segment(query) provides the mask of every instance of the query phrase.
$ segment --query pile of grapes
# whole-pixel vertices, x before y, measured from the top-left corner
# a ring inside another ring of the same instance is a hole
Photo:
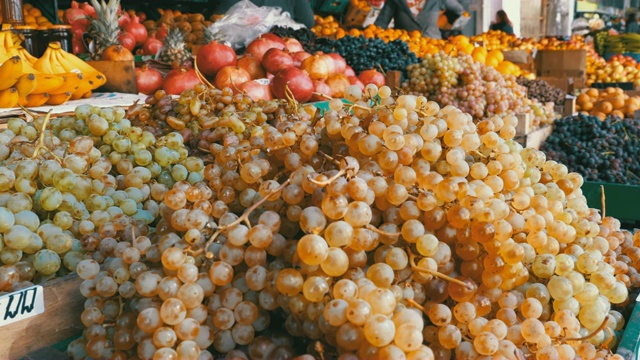
[[[477,122],[456,108],[411,95],[392,98],[389,87],[349,87],[345,94],[352,106],[335,99],[322,117],[311,107],[278,100],[254,103],[248,97],[199,85],[173,100],[160,91],[148,99],[149,107],[134,107],[130,112],[81,106],[74,115],[56,119],[38,118],[30,124],[15,118],[0,134],[0,184],[7,195],[0,196],[1,270],[2,291],[13,290],[61,273],[60,258],[84,280],[79,290],[87,299],[81,319],[86,328],[82,337],[72,342],[67,350],[72,359],[292,359],[432,359],[521,358],[552,359],[622,359],[611,353],[625,324],[615,305],[628,302],[628,288],[640,286],[640,237],[621,230],[619,222],[590,210],[579,190],[583,178],[535,149],[524,149],[514,141],[515,116],[493,117]],[[158,126],[155,133],[143,129]]]
[[[553,122],[555,117],[552,104],[544,105],[527,98],[524,87],[518,85],[514,76],[501,74],[494,68],[474,61],[471,56],[464,54],[453,56],[441,53],[428,55],[418,63],[409,66],[407,70],[409,79],[403,84],[403,88],[406,92],[425,96],[443,105],[452,105],[480,120],[494,115],[503,116],[516,113],[531,113],[534,118],[534,125],[538,126],[547,123]]]
[[[567,93],[564,91],[551,85],[542,79],[528,79],[524,77],[517,77],[517,83],[523,86],[527,89],[527,96],[532,99],[535,99],[544,104],[545,103],[552,102],[556,105],[562,105],[564,104]]]
[[[626,184],[640,184],[640,159],[638,159],[638,150],[640,146],[640,121],[633,119],[608,118],[602,122],[598,117],[580,114],[572,117],[567,117],[556,121],[554,131],[547,139],[542,149],[550,158],[562,163],[568,164],[569,169],[581,174],[586,180]]]

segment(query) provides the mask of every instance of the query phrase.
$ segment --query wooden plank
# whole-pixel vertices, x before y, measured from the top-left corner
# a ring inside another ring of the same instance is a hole
[[[530,133],[532,124],[531,117],[531,115],[526,113],[523,113],[519,114],[515,114],[518,119],[518,123],[516,127],[516,136],[522,136],[527,134]]]
[[[402,84],[401,83],[401,72],[399,71],[394,70],[390,70],[388,71],[387,71],[385,76],[386,84],[389,87],[393,90],[397,88],[401,88]]]
[[[87,61],[87,63],[105,75],[107,79],[106,83],[101,87],[96,90],[99,92],[110,92],[131,93],[138,94],[136,83],[135,72],[135,65],[134,61],[101,61]]]
[[[84,297],[80,294],[79,287],[82,281],[77,275],[73,274],[47,282],[44,286],[45,313],[41,314],[0,328],[0,339],[4,339],[0,343],[0,359],[19,359],[35,352],[43,348],[69,338],[81,335],[83,329],[83,325],[80,320],[80,315],[84,309]]]
[[[525,135],[516,135],[515,140],[525,147],[530,148],[539,149],[553,131],[553,127],[551,125],[547,125],[530,132]]]

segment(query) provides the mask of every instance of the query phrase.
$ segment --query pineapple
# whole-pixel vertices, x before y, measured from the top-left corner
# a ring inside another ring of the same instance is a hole
[[[204,37],[203,39],[205,45],[215,41],[220,43],[224,42],[224,37],[222,33],[222,32],[213,30],[212,25],[208,26],[210,27],[204,27],[204,34],[203,32]]]
[[[120,44],[118,38],[120,31],[118,21],[118,10],[120,6],[120,0],[111,0],[107,3],[103,0],[98,1],[96,0],[91,0],[91,3],[95,9],[97,18],[92,20],[88,28],[88,33],[94,42],[94,50],[92,53],[92,58],[97,60],[102,58],[104,51],[111,46],[118,45]]]
[[[169,31],[164,41],[164,45],[163,47],[158,55],[158,60],[167,63],[173,64],[177,63],[179,65],[190,59],[191,56],[186,47],[184,34],[178,27],[172,27]]]

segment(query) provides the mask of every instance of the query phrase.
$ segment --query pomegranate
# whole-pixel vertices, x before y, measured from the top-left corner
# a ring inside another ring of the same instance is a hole
[[[331,90],[330,96],[337,98],[343,98],[345,95],[345,91],[347,87],[351,85],[350,81],[345,75],[341,74],[337,74],[330,77],[326,81]]]
[[[114,45],[106,48],[102,55],[102,60],[115,61],[133,61],[134,57],[132,53],[127,49],[121,45]]]
[[[206,76],[212,77],[215,76],[218,71],[224,67],[229,66],[235,66],[237,62],[236,52],[230,47],[217,42],[213,42],[201,47],[196,58],[196,63],[200,72]]]
[[[147,38],[147,31],[143,24],[140,23],[139,17],[135,15],[131,17],[131,21],[128,25],[124,26],[125,32],[132,34],[135,38],[137,46],[142,46]]]
[[[302,45],[297,39],[293,38],[285,38],[284,41],[286,50],[291,53],[299,52],[304,50]]]
[[[73,25],[78,24],[82,25],[86,28],[89,24],[89,16],[84,10],[80,9],[80,4],[75,1],[71,1],[71,7],[64,11],[64,21],[69,24],[73,26]]]
[[[365,88],[364,84],[355,76],[349,76],[347,77],[351,85],[356,85],[362,89],[360,90],[364,90]]]
[[[88,52],[88,50],[82,38],[73,37],[72,40],[72,50],[74,54],[80,54]]]
[[[262,62],[262,64],[267,71],[275,74],[279,71],[283,69],[294,65],[294,61],[290,54],[284,51],[277,48],[272,48],[267,51],[264,55]]]
[[[254,80],[250,80],[238,86],[239,92],[243,93],[249,96],[253,101],[264,100],[269,100],[273,99],[273,97],[270,86],[268,84],[264,84],[258,81]]]
[[[323,101],[327,99],[319,94],[323,94],[329,96],[331,96],[331,89],[328,84],[322,81],[315,80],[314,82],[313,80],[314,88],[314,93],[312,96],[311,100],[314,101]]]
[[[322,60],[327,64],[328,68],[328,76],[330,76],[336,74],[336,68],[335,63],[332,57],[327,54],[319,53],[321,54],[318,54],[321,60]]]
[[[148,95],[152,94],[156,91],[162,88],[162,83],[163,81],[161,73],[157,69],[150,68],[145,64],[140,68],[135,68],[136,82],[138,92]]]
[[[126,28],[131,22],[131,18],[129,14],[125,12],[118,18],[118,24],[120,28]]]
[[[346,68],[344,72],[344,76],[345,75],[349,77],[350,76],[356,76],[355,72],[351,66],[346,66]]]
[[[142,22],[146,21],[147,20],[147,16],[146,13],[139,11],[137,13],[138,18],[139,16],[139,21]]]
[[[164,41],[169,31],[165,23],[162,23],[160,27],[158,28],[156,33],[155,38],[161,41]]]
[[[249,54],[262,61],[264,55],[269,49],[273,48],[277,48],[284,49],[284,44],[281,48],[278,44],[271,40],[263,36],[257,38],[248,45],[246,50],[246,54]]]
[[[369,69],[361,72],[358,78],[364,85],[370,84],[374,84],[379,87],[384,86],[386,82],[385,77],[383,74],[374,69]]]
[[[167,94],[176,95],[181,94],[184,90],[193,88],[196,85],[200,83],[200,81],[194,69],[190,68],[180,67],[172,70],[168,73],[166,77],[162,87]]]
[[[310,100],[314,89],[313,81],[307,73],[295,67],[289,67],[278,72],[272,81],[272,89],[273,93],[277,98],[286,99],[286,87],[288,87],[297,102],[306,102]]]
[[[87,2],[83,3],[82,3],[80,7],[87,15],[91,17],[96,18],[96,12],[94,7]]]
[[[227,87],[233,89],[236,93],[238,90],[239,85],[251,80],[249,73],[245,70],[237,66],[226,66],[221,69],[217,74],[215,78],[214,85],[219,89],[223,89]]]
[[[237,64],[238,67],[242,68],[248,72],[252,79],[259,79],[265,77],[265,71],[262,66],[261,62],[256,58],[248,54],[238,59]]]
[[[143,46],[143,53],[146,55],[156,55],[161,48],[163,47],[163,42],[155,38],[154,38],[149,37],[145,42]]]
[[[300,67],[303,61],[307,58],[311,56],[311,54],[307,52],[303,51],[299,51],[292,54],[291,55],[294,61],[294,66],[296,67]]]
[[[272,33],[266,33],[262,35],[262,37],[267,39],[270,40],[276,44],[276,47],[282,50],[285,49],[286,45],[283,39],[276,35]]]
[[[330,75],[329,71],[329,67],[325,60],[319,55],[313,55],[303,60],[301,65],[301,69],[306,71],[309,75],[311,79],[316,80],[326,80]]]
[[[329,56],[333,59],[335,70],[335,74],[342,74],[346,75],[345,73],[347,66],[346,60],[339,54],[337,53],[331,53],[327,55]]]
[[[125,33],[121,33],[118,39],[123,47],[130,51],[133,51],[136,45],[136,40],[132,34],[131,33],[123,32]]]

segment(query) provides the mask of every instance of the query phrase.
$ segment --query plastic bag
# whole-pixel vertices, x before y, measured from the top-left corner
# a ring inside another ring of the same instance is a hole
[[[227,12],[221,19],[210,25],[209,30],[214,33],[219,32],[222,36],[233,48],[238,49],[244,47],[259,36],[270,31],[272,27],[276,25],[298,29],[305,26],[294,21],[288,12],[283,12],[281,8],[265,6],[260,8],[248,0],[242,0],[230,8]]]

